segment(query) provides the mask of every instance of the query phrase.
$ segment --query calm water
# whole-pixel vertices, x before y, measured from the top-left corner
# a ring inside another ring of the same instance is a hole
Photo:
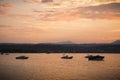
[[[29,59],[27,60],[16,60],[15,58],[16,56],[20,56],[21,54],[11,54],[9,55],[0,55],[0,80],[120,80],[120,54],[100,54],[106,57],[104,61],[89,61],[85,58],[83,57],[87,55],[88,54],[68,54],[74,56],[74,58],[70,60],[66,60],[59,58],[63,55],[61,54],[22,54],[23,55],[29,56]]]

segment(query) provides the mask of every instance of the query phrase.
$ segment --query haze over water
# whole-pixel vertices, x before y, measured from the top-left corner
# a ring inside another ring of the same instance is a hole
[[[89,61],[85,58],[84,57],[88,54],[68,54],[73,56],[73,59],[68,60],[64,59],[61,59],[62,54],[12,54],[8,55],[0,55],[0,80],[120,80],[120,54],[99,54],[105,56],[105,60],[103,61]],[[29,59],[25,60],[16,60],[14,57],[22,55],[29,56]]]

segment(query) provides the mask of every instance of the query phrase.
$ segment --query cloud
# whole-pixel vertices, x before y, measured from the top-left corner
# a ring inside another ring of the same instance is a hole
[[[42,3],[53,2],[53,0],[23,0],[24,2],[29,3]]]
[[[51,2],[53,2],[53,0],[41,0],[42,3]]]
[[[10,15],[9,16],[9,17],[13,17],[19,19],[26,19],[29,18],[27,19],[33,18],[33,15],[27,14],[12,14]]]
[[[4,25],[0,25],[0,28],[7,28],[12,26]]]
[[[33,11],[39,14],[39,18],[42,20],[46,20],[50,21],[51,19],[51,21],[56,20],[69,20],[80,19],[84,18],[91,19],[120,19],[120,11],[119,6],[120,8],[120,3],[112,3],[108,4],[104,4],[95,6],[81,7],[66,9],[62,9],[64,10],[59,9],[55,11]]]
[[[38,0],[23,0],[23,2],[28,3],[40,3],[42,1]]]
[[[20,27],[16,26],[6,25],[0,25],[0,32],[5,32],[6,30],[9,31],[24,32],[45,32],[45,30],[41,28],[33,27],[22,27],[18,26]]]
[[[92,0],[90,1],[102,2],[116,2],[120,0]]]
[[[108,4],[105,4],[97,6],[92,6],[81,8],[82,7],[77,8],[78,11],[71,14],[75,14],[76,16],[76,14],[84,18],[98,19],[116,19],[116,18],[120,19],[120,11],[119,6],[120,8],[120,3],[112,3]]]
[[[66,8],[73,7],[86,6],[98,5],[107,3],[105,4],[109,3],[118,2],[120,2],[120,0],[23,0],[24,2],[34,4],[32,3],[38,4],[51,2],[50,3],[53,5],[47,4],[49,6],[57,6],[55,5],[62,7],[68,7]],[[46,7],[46,6],[45,5],[45,7]]]
[[[1,0],[0,3],[0,15],[4,15],[7,14],[10,9],[13,8],[14,5],[13,4],[5,3]]]

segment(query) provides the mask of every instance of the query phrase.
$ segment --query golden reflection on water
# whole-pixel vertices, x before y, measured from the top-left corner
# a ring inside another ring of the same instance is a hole
[[[120,80],[120,54],[99,54],[105,56],[105,60],[103,61],[89,61],[85,58],[84,57],[88,54],[68,54],[74,56],[73,59],[69,60],[61,59],[62,54],[11,54],[9,55],[0,55],[0,80]],[[29,59],[27,60],[16,60],[15,57],[20,55],[24,55],[29,56]]]

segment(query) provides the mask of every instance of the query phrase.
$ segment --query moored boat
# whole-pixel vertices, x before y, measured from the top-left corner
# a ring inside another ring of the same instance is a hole
[[[23,56],[20,56],[16,57],[16,59],[28,59],[30,57]]]
[[[89,59],[87,60],[95,60],[100,61],[104,60],[104,56],[97,55],[93,56],[95,55],[89,55],[84,57]]]
[[[65,59],[72,59],[73,57],[74,56],[69,56],[67,55],[60,58]]]
[[[5,53],[1,52],[0,53],[2,55]]]

